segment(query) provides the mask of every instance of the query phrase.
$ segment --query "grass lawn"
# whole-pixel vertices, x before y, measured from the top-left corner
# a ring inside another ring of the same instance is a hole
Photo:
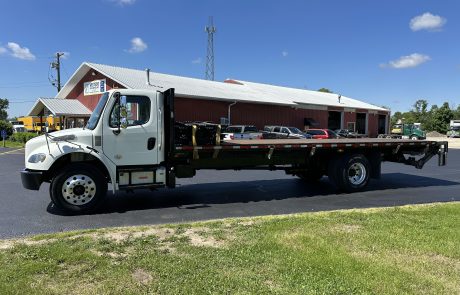
[[[460,202],[375,209],[355,210],[237,219],[160,226],[121,228],[72,232],[38,236],[14,241],[0,240],[0,294],[136,294],[140,293],[157,294],[405,294],[460,294]]]
[[[24,147],[25,144],[20,142],[13,141],[7,140],[5,140],[5,147],[10,148],[20,148]],[[0,137],[0,147],[3,147],[3,139],[2,141]]]

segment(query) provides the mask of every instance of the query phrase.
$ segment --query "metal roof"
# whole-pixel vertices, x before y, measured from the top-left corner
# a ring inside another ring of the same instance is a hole
[[[85,62],[77,70],[63,88],[57,95],[58,98],[65,98],[89,70],[95,70],[127,88],[136,89],[146,89],[163,91],[169,88],[175,88],[175,92],[178,96],[195,98],[243,102],[270,104],[289,106],[297,108],[310,108],[316,106],[329,106],[351,108],[368,109],[380,111],[389,111],[380,107],[344,96],[340,96],[340,102],[337,94],[324,93],[315,91],[277,86],[237,80],[229,80],[235,83],[218,82],[158,73],[154,72],[150,72],[150,86],[146,82],[146,71]]]
[[[39,116],[42,112],[45,106],[54,116],[84,117],[89,117],[92,112],[79,101],[75,99],[69,99],[47,98],[39,98],[29,112],[27,116]]]

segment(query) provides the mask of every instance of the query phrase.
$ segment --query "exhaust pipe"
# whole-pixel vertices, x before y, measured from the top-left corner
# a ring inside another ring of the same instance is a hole
[[[146,83],[148,86],[152,86],[150,83],[150,69],[148,68],[144,71],[146,71]]]

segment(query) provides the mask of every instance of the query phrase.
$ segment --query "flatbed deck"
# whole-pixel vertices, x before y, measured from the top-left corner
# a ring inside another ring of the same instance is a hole
[[[270,149],[268,148],[285,149],[312,148],[312,147],[321,148],[373,147],[406,146],[413,146],[420,147],[436,145],[439,146],[444,145],[447,149],[448,141],[416,140],[386,139],[372,138],[363,138],[361,139],[267,139],[245,140],[235,140],[222,142],[221,145],[185,146],[178,146],[174,148],[177,150],[195,150],[236,149]]]

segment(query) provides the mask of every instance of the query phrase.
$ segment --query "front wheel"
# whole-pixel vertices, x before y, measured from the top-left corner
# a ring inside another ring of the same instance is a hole
[[[101,204],[107,193],[107,181],[101,172],[97,169],[90,165],[82,163],[70,165],[64,170],[56,175],[53,179],[50,186],[50,197],[55,206],[63,210],[74,213],[83,213],[93,211]]]
[[[409,138],[412,140],[418,140],[419,139],[418,136],[414,135],[413,135]]]

